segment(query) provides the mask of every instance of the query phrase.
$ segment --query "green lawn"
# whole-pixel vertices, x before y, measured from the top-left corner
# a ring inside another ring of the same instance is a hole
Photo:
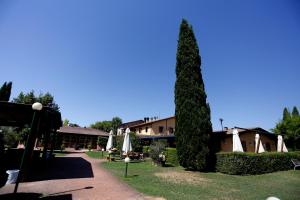
[[[89,157],[94,158],[101,159],[102,157],[102,151],[87,151],[86,153]],[[106,158],[108,156],[108,152],[104,151],[103,154],[103,158]]]
[[[144,194],[152,196],[159,196],[168,199],[222,199],[226,200],[231,199],[265,199],[270,196],[276,196],[282,200],[287,199],[291,200],[295,199],[299,199],[300,193],[300,170],[288,171],[252,176],[241,176],[227,175],[219,173],[208,173],[192,172],[186,171],[180,167],[165,167],[165,168],[153,166],[151,162],[147,161],[148,162],[134,163],[130,163],[128,170],[128,178],[124,178],[124,174],[125,164],[122,162],[108,162],[102,163],[102,165],[128,184]]]

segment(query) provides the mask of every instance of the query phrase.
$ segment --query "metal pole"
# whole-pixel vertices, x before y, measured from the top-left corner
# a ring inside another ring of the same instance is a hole
[[[52,155],[55,147],[56,142],[56,138],[57,134],[55,128],[53,132],[52,134],[53,134],[52,138],[52,142],[51,146],[50,155]]]
[[[29,135],[27,136],[27,140],[24,152],[22,158],[20,166],[20,170],[17,179],[16,184],[14,189],[14,193],[17,193],[19,183],[21,180],[25,166],[26,166],[27,158],[29,158],[30,154],[30,149],[32,146],[33,140],[36,134],[39,122],[39,111],[34,111],[31,127]]]
[[[125,174],[125,178],[127,178],[128,165],[127,161],[126,163]]]

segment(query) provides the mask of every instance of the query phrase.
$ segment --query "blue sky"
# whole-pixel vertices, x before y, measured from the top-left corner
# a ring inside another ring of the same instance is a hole
[[[192,24],[199,46],[202,59],[202,73],[211,110],[213,129],[220,129],[219,118],[223,118],[225,126],[231,127],[235,126],[246,127],[260,126],[267,129],[272,128],[282,115],[283,107],[300,106],[299,88],[300,84],[300,3],[296,0],[225,0],[206,1],[142,0],[117,1],[79,0],[48,0],[42,1],[0,0],[0,85],[5,81],[13,81],[12,98],[22,91],[51,92],[60,106],[63,118],[68,118],[71,122],[86,126],[100,120],[108,120],[115,116],[121,117],[124,122],[150,116],[168,117],[174,114],[174,95],[176,52],[179,27],[182,18],[186,18]]]

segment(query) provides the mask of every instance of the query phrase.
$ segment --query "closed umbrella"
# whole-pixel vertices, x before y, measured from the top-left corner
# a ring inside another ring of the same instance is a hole
[[[123,142],[122,151],[127,154],[128,154],[128,152],[132,151],[132,147],[130,139],[130,133],[129,135],[130,131],[130,130],[128,127],[125,132],[124,140]]]
[[[239,136],[238,131],[235,127],[235,129],[233,129],[233,152],[244,152],[243,149]]]
[[[288,152],[288,151],[285,144],[283,140],[283,137],[280,135],[278,135],[277,150],[277,152]]]
[[[108,143],[107,141],[106,150],[107,151],[113,148],[113,131],[111,130],[109,134]]]
[[[255,136],[255,153],[261,153],[265,152],[264,148],[260,139],[260,136],[261,135],[257,134]]]

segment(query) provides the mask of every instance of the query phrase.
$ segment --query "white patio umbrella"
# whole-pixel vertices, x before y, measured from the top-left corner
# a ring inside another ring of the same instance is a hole
[[[277,151],[278,152],[288,152],[288,151],[285,144],[283,140],[283,137],[280,135],[278,135]]]
[[[117,131],[117,135],[122,135],[122,129],[118,128]]]
[[[264,148],[260,139],[260,136],[261,135],[257,134],[255,136],[255,153],[261,153],[265,152]]]
[[[127,154],[128,152],[132,151],[132,147],[130,139],[130,133],[129,135],[130,131],[130,130],[128,127],[125,132],[124,140],[123,142],[122,151]]]
[[[243,149],[239,136],[238,131],[235,127],[235,129],[233,129],[233,152],[244,152]]]
[[[109,134],[108,143],[107,141],[106,150],[107,151],[113,148],[113,131],[111,130]]]

